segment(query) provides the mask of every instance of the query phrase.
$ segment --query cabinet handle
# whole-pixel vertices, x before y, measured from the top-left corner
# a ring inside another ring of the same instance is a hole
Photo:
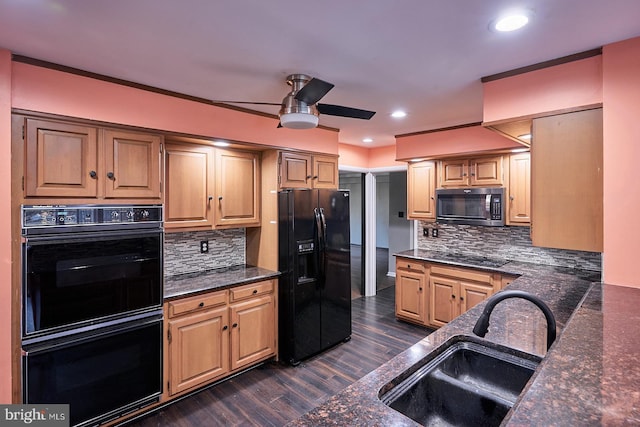
[[[96,171],[92,170],[89,172],[89,176],[94,179],[96,179],[97,175]]]
[[[234,328],[235,328],[239,325],[236,323],[235,323],[231,326]]]
[[[209,202],[213,200],[213,196],[208,196],[208,200]]]
[[[228,329],[228,326],[226,325],[224,325],[222,329],[223,331]]]
[[[223,199],[222,195],[221,197],[220,195],[218,198],[219,201],[222,201]]]
[[[199,307],[204,307],[205,303],[204,305],[204,302],[200,302],[199,305]]]
[[[107,178],[113,180],[115,180],[115,176],[113,172],[108,172],[107,174]]]

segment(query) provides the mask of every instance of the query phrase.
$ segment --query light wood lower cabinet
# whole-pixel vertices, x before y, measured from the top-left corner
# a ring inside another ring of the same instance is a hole
[[[170,397],[207,384],[276,355],[276,280],[273,279],[232,288],[228,290],[216,291],[172,301],[165,304],[165,309],[167,336],[167,355],[165,361],[168,378],[167,391]]]
[[[396,257],[396,318],[431,327],[441,327],[509,284],[516,276],[483,271],[477,269],[452,267],[441,264]]]

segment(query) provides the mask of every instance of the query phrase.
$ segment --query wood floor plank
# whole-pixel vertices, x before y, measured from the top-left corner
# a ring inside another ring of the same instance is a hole
[[[299,417],[322,403],[330,397],[378,367],[429,334],[430,329],[397,321],[394,315],[394,286],[379,291],[374,297],[360,297],[352,301],[352,339],[305,361],[295,367],[275,362],[269,362],[259,367],[204,390],[144,417],[126,424],[131,427],[144,427],[241,426],[281,426]]]

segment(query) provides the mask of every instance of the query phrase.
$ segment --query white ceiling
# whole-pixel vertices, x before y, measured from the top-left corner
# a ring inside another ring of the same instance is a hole
[[[370,146],[394,144],[394,135],[482,121],[482,96],[481,77],[596,48],[602,45],[640,35],[640,0],[327,0],[323,1],[261,0],[0,0],[0,46],[13,53],[211,100],[280,102],[288,91],[284,78],[291,73],[305,73],[336,84],[321,102],[378,111],[370,121],[321,115],[320,124],[340,129],[339,140],[345,143]],[[529,25],[518,32],[502,34],[489,31],[489,23],[509,7],[527,7],[535,13]],[[401,121],[388,116],[397,108],[405,109],[409,115]],[[277,114],[278,106],[255,106],[256,110]],[[363,137],[373,137],[374,143],[362,144]]]

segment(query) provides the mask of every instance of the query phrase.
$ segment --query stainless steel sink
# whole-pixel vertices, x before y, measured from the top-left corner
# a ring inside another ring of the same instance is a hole
[[[473,337],[454,337],[419,364],[411,368],[407,377],[402,376],[393,381],[391,385],[383,388],[379,397],[385,404],[417,422],[426,426],[445,426],[449,425],[462,426],[498,426],[504,418],[533,374],[541,358],[521,351],[484,342]]]

